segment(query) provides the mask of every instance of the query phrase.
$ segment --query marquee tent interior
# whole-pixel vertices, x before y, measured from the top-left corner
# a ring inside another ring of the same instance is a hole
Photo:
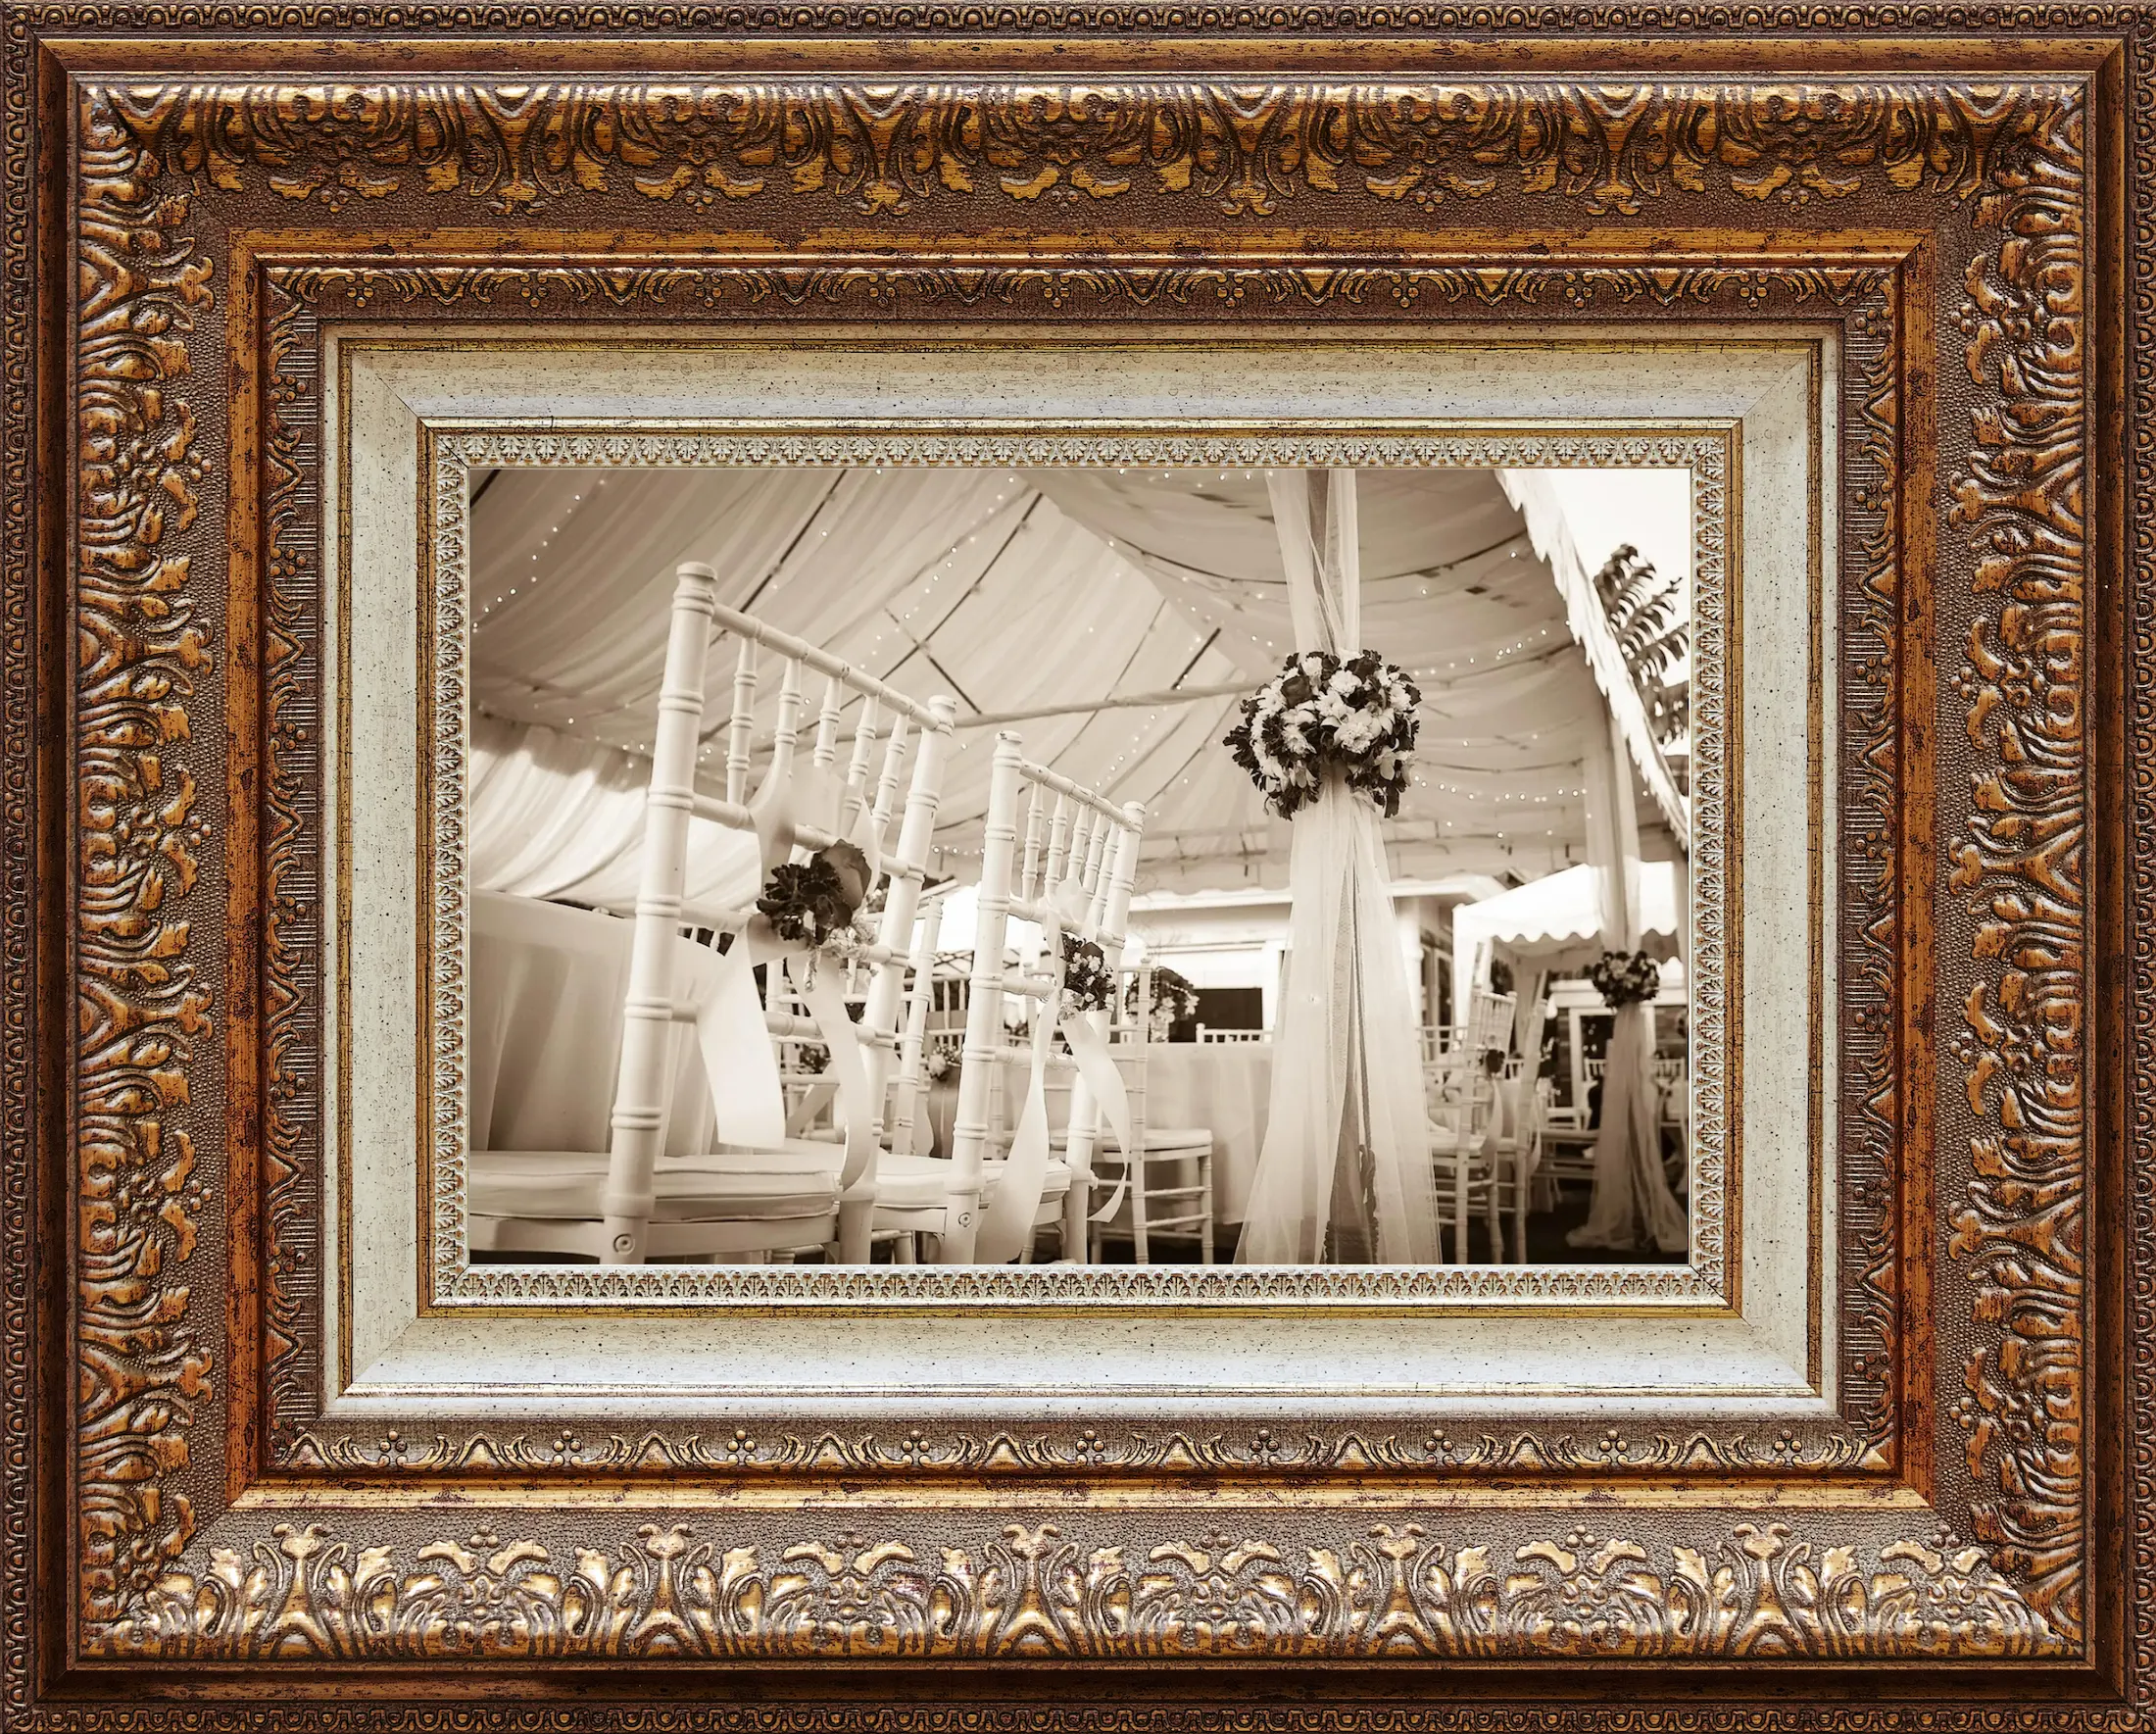
[[[948,699],[956,711],[929,849],[929,878],[954,880],[939,945],[971,921],[999,733],[1021,735],[1026,759],[1114,804],[1145,809],[1133,878],[1140,906],[1284,891],[1292,877],[1294,824],[1274,817],[1222,743],[1243,702],[1298,646],[1282,530],[1277,480],[1256,470],[807,468],[500,470],[476,477],[471,511],[472,709],[467,789],[468,885],[481,898],[481,980],[542,981],[599,929],[554,947],[547,909],[632,914],[638,901],[655,737],[679,566],[710,566],[716,600],[921,704]],[[1359,640],[1406,669],[1422,693],[1411,781],[1382,836],[1382,872],[1396,888],[1519,888],[1453,913],[1458,1028],[1494,943],[1566,966],[1587,958],[1611,920],[1589,860],[1609,863],[1608,814],[1621,806],[1632,861],[1645,860],[1631,921],[1650,944],[1676,927],[1674,861],[1690,846],[1684,777],[1664,756],[1592,576],[1615,523],[1641,509],[1683,561],[1689,479],[1679,471],[1602,475],[1601,505],[1544,471],[1360,471],[1347,483],[1359,562]],[[1248,1052],[1216,1059],[1162,1053],[1154,1088],[1212,1134],[1206,1208],[1232,1241],[1265,1136],[1266,1032],[1251,1030]],[[683,893],[693,907],[748,906],[765,881],[757,834],[692,817]],[[721,630],[708,643],[695,781],[708,799],[725,799],[735,642]],[[576,989],[592,1053],[618,1046],[627,945]],[[514,1027],[547,1025],[546,1009],[479,1007],[473,1039],[514,1045]],[[592,1143],[610,1085],[597,1065],[589,1088],[549,1078]],[[762,689],[749,733],[751,788],[775,743],[777,694]],[[1496,1185],[1486,1172],[1490,1257],[1503,1248]],[[1401,903],[1412,971],[1418,904]],[[514,1123],[517,1105],[498,1090],[488,1114]],[[536,1075],[536,1047],[499,1075]],[[682,1102],[697,1094],[686,1072],[670,1086]],[[1525,1170],[1509,1196],[1524,1213]]]
[[[622,910],[630,903],[674,565],[701,559],[718,571],[718,600],[809,640],[913,696],[954,696],[960,716],[936,834],[946,873],[977,853],[991,749],[999,726],[1017,730],[1036,761],[1147,813],[1142,891],[1285,884],[1287,832],[1219,745],[1241,696],[1278,666],[1292,636],[1275,528],[1261,472],[800,469],[493,472],[478,481],[473,511],[474,709],[469,801],[474,887]],[[1424,694],[1414,785],[1385,834],[1394,873],[1407,879],[1486,872],[1529,879],[1584,859],[1583,731],[1604,730],[1613,703],[1632,757],[1647,852],[1668,854],[1684,813],[1592,597],[1559,502],[1535,472],[1437,470],[1369,471],[1359,476],[1365,639],[1410,670]],[[754,889],[744,844],[700,821],[692,848],[691,893],[726,902]],[[724,686],[731,647],[713,644],[707,689]]]

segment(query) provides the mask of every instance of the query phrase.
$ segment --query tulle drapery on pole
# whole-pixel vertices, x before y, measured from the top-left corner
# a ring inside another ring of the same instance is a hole
[[[1316,800],[1291,821],[1291,913],[1287,989],[1276,1027],[1269,1118],[1236,1257],[1239,1263],[1430,1263],[1440,1258],[1439,1224],[1412,997],[1396,929],[1380,817],[1370,802],[1330,773]],[[1298,652],[1322,650],[1352,657],[1361,647],[1354,472],[1275,471],[1268,476]]]
[[[1605,1060],[1599,1127],[1593,1155],[1593,1184],[1589,1218],[1566,1236],[1571,1246],[1623,1251],[1650,1247],[1667,1256],[1684,1252],[1689,1239],[1686,1217],[1663,1169],[1653,1071],[1655,1041],[1651,1000],[1616,1008]],[[1605,731],[1590,741],[1583,759],[1587,773],[1588,842],[1601,907],[1603,946],[1609,950],[1636,951],[1642,941],[1640,849],[1629,768]],[[1690,917],[1680,909],[1680,928]]]

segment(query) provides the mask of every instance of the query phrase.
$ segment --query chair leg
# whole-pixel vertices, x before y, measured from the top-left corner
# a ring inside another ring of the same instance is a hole
[[[872,1185],[861,1198],[841,1199],[838,1216],[839,1236],[837,1245],[838,1263],[864,1265],[871,1262],[871,1252],[874,1200]]]
[[[1467,1180],[1468,1157],[1463,1149],[1455,1154],[1453,1164],[1453,1263],[1466,1263],[1468,1256],[1467,1234],[1469,1190]]]
[[[1091,1190],[1089,1175],[1074,1172],[1070,1189],[1065,1198],[1062,1215],[1059,1249],[1063,1260],[1080,1263],[1086,1262]]]
[[[893,1241],[892,1263],[909,1265],[916,1263],[916,1236],[910,1232],[903,1232]]]
[[[1513,1220],[1514,1263],[1524,1265],[1528,1263],[1527,1238],[1527,1206],[1530,1177],[1528,1165],[1528,1152],[1523,1148],[1514,1156]]]
[[[1208,1266],[1214,1263],[1214,1206],[1212,1154],[1209,1146],[1200,1157],[1200,1205],[1202,1214],[1200,1228],[1200,1245],[1201,1264]]]
[[[1494,1263],[1503,1263],[1504,1247],[1496,1162],[1494,1158],[1486,1178],[1486,1229],[1489,1239],[1489,1262]]]
[[[1147,1168],[1142,1153],[1133,1153],[1131,1157],[1131,1180],[1128,1195],[1131,1205],[1134,1245],[1134,1263],[1146,1266],[1150,1262],[1146,1214],[1146,1194]]]

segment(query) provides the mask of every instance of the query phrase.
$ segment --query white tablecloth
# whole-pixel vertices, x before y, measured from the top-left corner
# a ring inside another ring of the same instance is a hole
[[[520,897],[481,892],[472,898],[467,1038],[467,1128],[471,1149],[606,1152],[611,1144],[610,1119],[620,1046],[632,923],[625,919]],[[710,1148],[712,1115],[702,1060],[688,1025],[673,1031],[678,1058],[666,1144],[668,1154],[698,1154]],[[717,958],[707,949],[682,941],[688,999],[695,1000]]]
[[[1162,1128],[1207,1127],[1212,1133],[1216,1222],[1241,1222],[1263,1141],[1269,1098],[1272,1057],[1270,1044],[1214,1044],[1165,1043],[1148,1048],[1146,1112],[1150,1125]],[[930,1089],[929,1114],[936,1137],[935,1154],[948,1154],[957,1093],[956,1075]],[[1012,1059],[1004,1066],[1005,1101],[1015,1105],[1024,1086],[1024,1065]]]
[[[1270,1043],[1231,1044],[1165,1044],[1149,1050],[1147,1101],[1148,1122],[1158,1127],[1206,1127],[1212,1132],[1215,1221],[1243,1221],[1267,1123],[1273,1052]]]

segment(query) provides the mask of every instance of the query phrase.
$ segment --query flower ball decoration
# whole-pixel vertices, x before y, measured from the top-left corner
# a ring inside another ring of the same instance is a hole
[[[1659,987],[1659,968],[1652,957],[1644,951],[1630,953],[1606,951],[1589,971],[1589,978],[1608,1008],[1617,1009],[1653,999]]]
[[[1326,769],[1338,770],[1349,787],[1365,796],[1387,818],[1396,817],[1407,783],[1408,763],[1418,734],[1419,689],[1403,670],[1368,650],[1345,660],[1329,652],[1311,651],[1289,657],[1278,673],[1242,703],[1238,724],[1223,738],[1239,767],[1250,774],[1270,810],[1287,819],[1317,799]]]

